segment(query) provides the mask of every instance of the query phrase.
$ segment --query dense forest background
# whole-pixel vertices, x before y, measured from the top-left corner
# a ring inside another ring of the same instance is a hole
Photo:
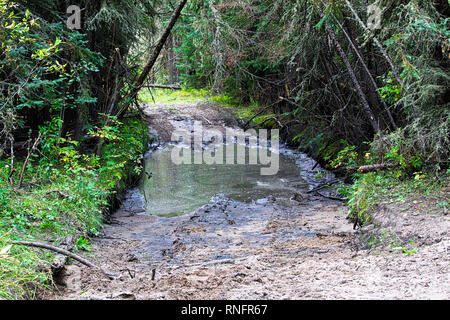
[[[209,87],[217,93],[224,93],[236,99],[241,105],[256,102],[261,106],[261,113],[269,116],[263,125],[280,127],[286,140],[294,142],[305,150],[327,161],[348,146],[367,147],[362,143],[375,141],[371,146],[379,158],[388,155],[409,164],[431,163],[438,168],[449,161],[449,58],[450,50],[448,24],[449,5],[447,1],[345,1],[296,1],[268,0],[226,1],[188,1],[149,78],[151,82],[167,84],[179,82],[186,87]],[[129,96],[146,60],[176,7],[176,1],[81,1],[77,4],[82,8],[82,27],[79,31],[66,29],[68,1],[3,1],[1,5],[1,100],[1,143],[3,156],[7,156],[11,141],[24,142],[36,135],[39,127],[52,121],[58,128],[60,136],[70,135],[78,141],[95,125],[113,116],[121,115],[130,102]],[[367,7],[372,4],[380,9],[380,15],[371,17]],[[380,25],[369,29],[371,20]]]
[[[150,139],[140,105],[153,94],[147,84],[181,86],[185,92],[197,90],[209,93],[208,102],[237,112],[247,127],[279,128],[284,141],[314,157],[323,167],[344,173],[348,179],[337,188],[349,209],[348,217],[361,226],[370,220],[370,211],[391,194],[404,202],[408,194],[438,193],[442,186],[448,184],[450,145],[450,43],[449,18],[449,1],[351,0],[98,0],[0,0],[0,298],[36,298],[36,288],[51,287],[50,263],[54,257],[18,244],[17,240],[42,239],[47,242],[73,243],[78,251],[89,251],[89,237],[100,234],[106,215],[118,202],[118,195],[143,174],[143,161]],[[80,28],[69,28],[68,21],[74,21],[74,11],[67,11],[72,4],[80,8]],[[448,196],[428,199],[447,215]],[[356,172],[361,165],[392,170],[384,172]]]
[[[227,92],[245,104],[254,101],[266,107],[264,112],[271,115],[266,123],[281,128],[287,140],[293,140],[304,149],[328,161],[348,145],[364,146],[363,142],[375,141],[372,147],[379,157],[387,155],[414,164],[425,162],[436,164],[448,162],[449,150],[449,37],[448,22],[449,6],[447,1],[315,1],[204,1],[196,3],[192,1],[175,32],[176,60],[181,82],[189,86],[209,86],[218,92]],[[375,5],[380,8],[379,27],[368,29],[372,19],[368,5]]]

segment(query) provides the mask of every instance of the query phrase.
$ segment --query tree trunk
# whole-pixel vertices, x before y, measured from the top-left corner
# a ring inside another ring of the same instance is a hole
[[[169,52],[169,84],[172,85],[174,84],[174,49],[173,36],[170,36],[168,40]]]
[[[341,29],[348,40],[351,46],[358,57],[365,71],[369,81],[371,84],[373,90],[376,91],[378,87],[367,65],[364,60],[360,51],[356,45],[354,39],[347,33],[342,25],[336,20],[338,23]],[[378,96],[388,117],[390,122],[394,129],[398,128],[388,107],[386,104],[382,99],[379,93],[377,91],[377,96]]]
[[[128,97],[128,100],[124,107],[119,112],[118,116],[122,115],[128,107],[130,103],[136,99],[139,92],[142,88],[161,51],[165,44],[177,20],[181,14],[181,12],[188,0],[181,0],[176,10],[172,16],[170,21],[163,34],[159,40],[155,49],[153,53],[144,68],[141,74],[138,79],[134,85],[134,87]]]
[[[331,28],[327,28],[328,34],[335,44],[338,51],[345,65],[355,87],[360,97],[363,107],[363,109],[370,122],[375,133],[377,133],[380,131],[379,126],[372,111],[368,102],[366,96],[362,90],[362,89],[351,66],[345,53],[337,39],[335,33]]]
[[[382,54],[389,64],[397,80],[401,87],[404,87],[404,84],[401,78],[397,68],[394,64],[382,45],[379,41],[375,36],[371,34],[371,32],[368,28],[360,18],[356,11],[353,7],[348,0],[344,0],[354,16],[356,20],[368,35],[372,35],[372,38],[374,42],[379,48]]]

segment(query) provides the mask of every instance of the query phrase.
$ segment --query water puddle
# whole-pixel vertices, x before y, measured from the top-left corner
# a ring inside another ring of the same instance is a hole
[[[308,190],[308,184],[301,175],[301,170],[293,158],[280,154],[279,159],[279,170],[276,175],[268,176],[261,175],[261,169],[264,165],[218,164],[210,165],[204,164],[186,164],[176,165],[171,158],[171,153],[174,146],[169,145],[155,151],[148,156],[145,163],[146,176],[143,180],[139,188],[146,201],[146,210],[147,214],[165,217],[177,216],[189,213],[210,202],[212,195],[223,194],[234,200],[247,203],[258,200],[262,202],[269,196],[280,196],[300,190]],[[237,148],[236,144],[227,146],[224,148]]]

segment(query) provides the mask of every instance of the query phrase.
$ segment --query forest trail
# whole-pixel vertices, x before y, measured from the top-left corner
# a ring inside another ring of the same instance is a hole
[[[356,231],[346,219],[345,208],[341,202],[306,193],[295,194],[291,192],[248,203],[238,202],[221,194],[214,196],[209,203],[186,215],[168,218],[146,215],[141,194],[136,188],[127,193],[121,208],[112,216],[112,223],[105,226],[104,236],[96,239],[88,258],[104,269],[119,275],[116,279],[111,280],[101,272],[76,264],[70,265],[58,279],[61,290],[53,299],[443,299],[450,297],[448,248],[450,243],[447,233],[449,222],[448,217],[431,217],[426,220],[409,220],[409,235],[422,229],[432,230],[414,254],[407,255],[400,251],[384,250],[360,250],[361,231]],[[145,110],[152,132],[158,134],[163,142],[169,142],[172,130],[192,120],[202,121],[204,126],[215,127],[236,126],[237,122],[231,114],[203,103],[149,105]],[[306,172],[304,179],[314,176],[313,172]],[[389,224],[399,226],[400,218]]]

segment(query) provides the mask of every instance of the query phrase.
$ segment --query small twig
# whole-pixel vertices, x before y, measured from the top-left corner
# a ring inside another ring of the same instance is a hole
[[[131,279],[134,279],[136,275],[136,271],[135,270],[131,270],[128,268],[123,269],[119,270],[122,272],[123,271],[127,271]]]
[[[23,181],[23,176],[30,157],[40,141],[42,137],[42,133],[40,132],[32,147],[29,151],[26,158],[24,163],[20,174],[18,188],[20,189],[22,185]]]
[[[14,167],[14,139],[11,135],[9,138],[10,142],[10,153],[11,157],[10,170],[9,179],[11,187],[14,191],[13,178],[14,177],[12,177],[15,170]]]
[[[316,163],[312,168],[311,170],[314,170],[319,164],[319,163],[317,160]]]
[[[147,87],[147,89],[150,94],[152,98],[153,103],[156,103],[155,99],[151,90],[150,87]]]
[[[330,181],[323,184],[317,187],[312,189],[312,190],[307,191],[307,193],[312,193],[328,187],[332,187],[330,186],[340,181],[336,179],[331,181]]]
[[[346,200],[341,198],[330,196],[325,195],[317,191],[314,193],[318,194],[318,195],[323,197],[326,198],[333,200],[341,201],[345,201]]]
[[[210,125],[212,125],[211,121],[210,121],[205,117],[203,115],[199,115]]]

